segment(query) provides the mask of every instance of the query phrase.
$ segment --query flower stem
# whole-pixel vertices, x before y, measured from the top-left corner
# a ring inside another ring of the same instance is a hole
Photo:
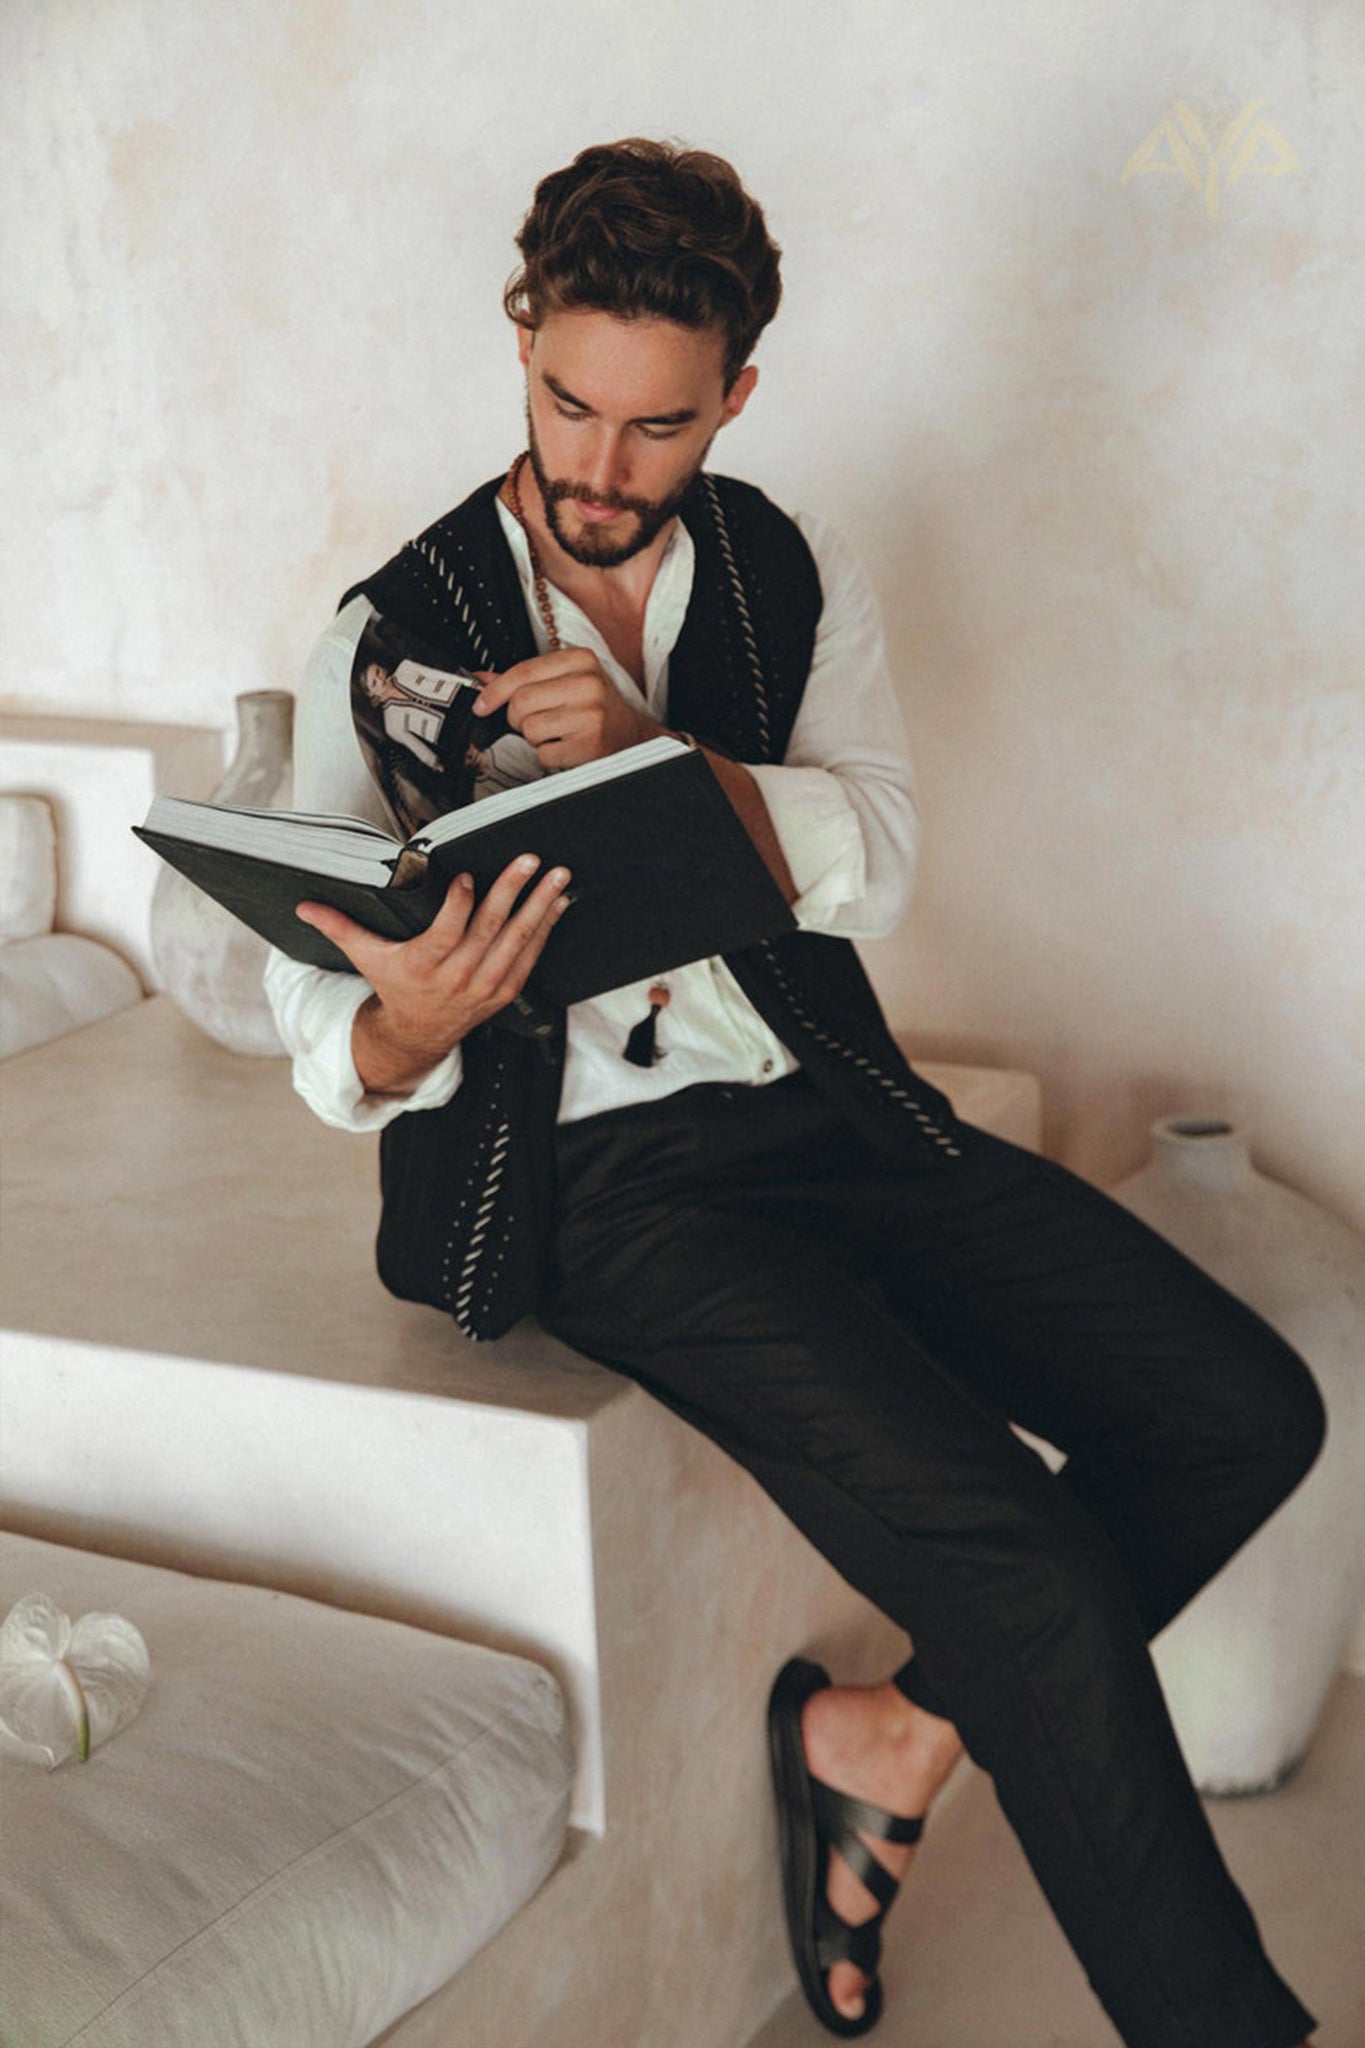
[[[77,1754],[80,1761],[88,1761],[90,1752],[90,1726],[88,1702],[75,1672],[65,1660],[58,1660],[55,1667],[63,1683],[77,1716],[78,1730]]]

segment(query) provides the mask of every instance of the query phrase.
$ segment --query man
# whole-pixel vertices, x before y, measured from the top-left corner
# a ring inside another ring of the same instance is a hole
[[[742,1461],[837,1568],[914,1636],[915,1656],[881,1686],[841,1687],[799,1658],[778,1674],[769,1709],[789,1930],[808,2001],[836,2035],[865,2033],[879,2014],[878,1933],[923,1814],[964,1746],[986,1771],[1104,2005],[1129,2048],[1295,2048],[1313,2021],[1273,1970],[1209,1832],[1166,1715],[1146,1644],[1291,1490],[1317,1455],[1323,1415],[1311,1378],[1273,1333],[1138,1223],[1061,1169],[967,1127],[900,1059],[848,940],[889,931],[904,906],[915,839],[912,790],[875,607],[866,582],[831,531],[701,467],[713,439],[754,394],[753,346],[779,302],[778,256],[758,208],[719,159],[638,141],[588,150],[538,187],[508,298],[526,378],[529,451],[353,592],[315,654],[298,716],[298,801],[382,816],[351,721],[349,665],[371,606],[429,634],[485,680],[478,711],[509,722],[489,761],[494,782],[553,772],[673,730],[699,744],[798,919],[793,935],[544,1017],[528,1011],[520,990],[572,895],[567,872],[514,862],[481,902],[458,880],[428,933],[393,945],[316,904],[299,911],[348,953],[359,979],[272,962],[268,981],[302,1094],[331,1122],[385,1130],[381,1270],[395,1291],[446,1306],[470,1335],[494,1335],[530,1308],[574,1346],[632,1376]],[[1008,1426],[1037,1429],[1068,1455],[1054,1477]]]

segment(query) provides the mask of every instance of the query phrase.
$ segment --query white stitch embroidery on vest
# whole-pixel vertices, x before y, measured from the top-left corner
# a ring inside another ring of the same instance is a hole
[[[766,760],[772,756],[764,676],[746,596],[739,573],[718,492],[713,478],[708,475],[703,478],[738,613],[746,652],[755,682],[762,753]]]
[[[467,1245],[451,1309],[455,1321],[464,1333],[472,1338],[477,1334],[470,1326],[470,1309],[490,1220],[495,1209],[510,1141],[510,1125],[505,1118],[497,1128],[484,1179],[481,1200],[475,1214],[475,1224]],[[442,1272],[448,1274],[449,1260],[453,1244],[452,1234]]]
[[[489,668],[493,666],[490,652],[480,633],[461,586],[457,582],[454,572],[433,544],[419,540],[411,544],[445,583],[458,608],[460,616],[468,633],[476,664],[480,667]]]
[[[818,1044],[857,1067],[865,1067],[868,1075],[895,1100],[906,1106],[938,1146],[950,1156],[960,1157],[960,1150],[924,1112],[916,1101],[870,1061],[855,1055],[851,1049],[817,1026],[796,995],[769,942],[761,942],[761,950],[765,955],[796,1019]]]

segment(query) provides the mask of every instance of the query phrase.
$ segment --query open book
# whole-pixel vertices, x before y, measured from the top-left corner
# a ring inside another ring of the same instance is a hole
[[[551,1006],[575,1002],[713,954],[736,950],[794,928],[795,919],[702,753],[669,736],[492,795],[435,819],[404,842],[362,820],[156,798],[137,834],[161,856],[280,950],[311,965],[349,971],[349,962],[327,939],[293,915],[303,899],[329,903],[382,936],[403,940],[427,928],[456,874],[469,872],[480,897],[513,858],[528,853],[571,870],[572,906],[555,928],[527,984],[526,995]]]

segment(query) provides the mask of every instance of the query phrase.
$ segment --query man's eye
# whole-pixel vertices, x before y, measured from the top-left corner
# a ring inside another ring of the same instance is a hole
[[[588,416],[586,412],[573,409],[556,400],[555,409],[559,415],[567,420],[578,422],[585,420]]]
[[[682,430],[676,427],[664,428],[652,428],[641,424],[638,430],[644,437],[653,440],[666,440],[675,437]]]

